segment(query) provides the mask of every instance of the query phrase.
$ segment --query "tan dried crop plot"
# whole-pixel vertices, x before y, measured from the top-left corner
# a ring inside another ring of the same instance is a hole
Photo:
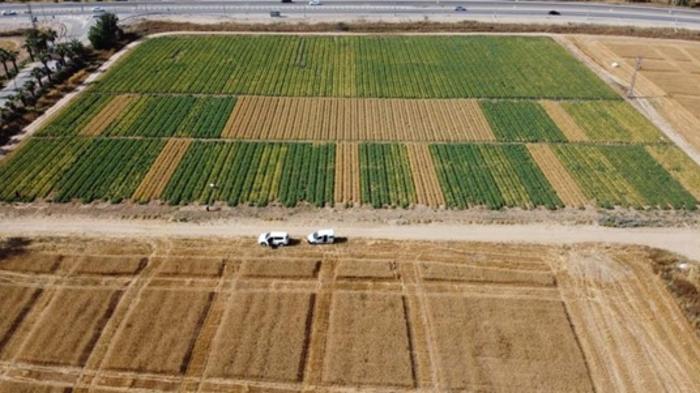
[[[134,193],[132,199],[139,201],[146,201],[159,198],[189,147],[191,143],[191,139],[184,139],[170,138],[158,156]]]
[[[110,100],[105,107],[86,124],[81,131],[81,135],[92,136],[96,136],[102,133],[113,121],[119,117],[127,106],[139,97],[135,95],[117,95]]]
[[[334,200],[336,204],[347,205],[355,205],[360,203],[360,175],[359,146],[355,143],[339,143],[336,147],[335,180],[334,191]]]
[[[584,130],[581,129],[575,121],[557,101],[544,100],[540,102],[551,119],[553,120],[569,141],[576,142],[589,140]]]
[[[103,290],[65,289],[56,292],[43,317],[36,322],[40,328],[31,329],[26,341],[19,350],[18,359],[23,361],[39,363],[58,364],[77,366],[85,364],[93,346],[121,296],[120,291]]]
[[[313,295],[302,293],[249,293],[243,292],[235,295],[230,303],[230,307],[214,341],[210,362],[211,366],[207,372],[207,376],[219,378],[230,378],[263,379],[273,381],[302,381],[305,347],[308,337],[310,320],[314,299]]]
[[[193,343],[198,334],[201,322],[206,315],[213,295],[204,291],[191,293],[166,290],[146,290],[141,297],[115,338],[107,355],[106,368],[117,370],[147,371],[151,372],[180,374],[184,373]]]
[[[554,188],[558,196],[566,206],[577,207],[585,206],[589,202],[571,175],[548,145],[544,144],[529,144],[527,147],[531,155],[550,183]]]
[[[418,391],[551,392],[698,391],[700,387],[700,342],[664,283],[650,268],[653,263],[669,263],[669,254],[632,247],[511,245],[490,243],[372,241],[354,239],[329,247],[300,246],[271,250],[256,246],[254,239],[123,239],[104,241],[94,238],[38,238],[5,251],[6,239],[0,239],[0,267],[8,254],[14,270],[0,270],[0,392],[156,392],[259,392],[342,391],[407,393]],[[60,261],[56,269],[16,270],[23,261]],[[119,268],[119,250],[123,251],[124,267]]]
[[[445,205],[445,201],[432,158],[428,144],[407,144],[407,150],[410,164],[416,190],[417,203],[432,207],[439,207]]]
[[[276,140],[298,139],[303,140],[332,140],[355,141],[365,140],[438,141],[488,141],[496,139],[476,100],[466,99],[434,100],[329,98],[275,97],[243,96],[238,98],[237,104],[223,131],[222,136],[228,138]]]
[[[410,387],[414,385],[413,367],[410,349],[409,334],[404,312],[404,300],[398,295],[341,293],[335,293],[332,301],[329,339],[324,367],[323,380],[328,383],[347,385],[382,385]]]

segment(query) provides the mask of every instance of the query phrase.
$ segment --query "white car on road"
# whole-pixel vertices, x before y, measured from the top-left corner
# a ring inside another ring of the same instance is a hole
[[[13,10],[3,10],[2,12],[2,16],[13,16],[17,15],[17,12]]]
[[[260,234],[258,238],[258,242],[261,246],[268,247],[272,247],[285,246],[289,244],[289,237],[288,233],[284,232],[268,232]]]
[[[319,0],[310,0],[308,3],[309,6],[319,6],[321,5],[321,1]]]
[[[323,229],[312,233],[307,236],[307,242],[310,244],[331,244],[335,242],[335,233],[333,229]]]

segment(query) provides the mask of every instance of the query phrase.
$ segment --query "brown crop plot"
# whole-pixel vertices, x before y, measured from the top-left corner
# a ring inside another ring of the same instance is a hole
[[[431,153],[427,144],[409,144],[407,147],[408,156],[415,185],[417,202],[424,205],[432,207],[438,207],[446,205],[435,168]]]
[[[576,142],[589,140],[584,130],[583,130],[577,125],[575,121],[558,102],[546,100],[540,102],[549,116],[556,124],[569,141]]]
[[[103,109],[85,125],[81,131],[81,135],[92,136],[96,136],[100,134],[115,120],[119,117],[127,106],[136,100],[139,97],[135,95],[117,95],[111,99]]]
[[[167,239],[32,238],[14,252],[0,252],[0,392],[239,392],[417,392],[449,391],[520,392],[697,391],[700,387],[700,341],[663,282],[651,268],[658,258],[672,258],[670,254],[644,248],[586,245],[561,247],[518,244],[358,240],[327,247],[299,246],[273,250],[258,247],[253,239]],[[19,269],[22,263],[45,261],[40,269]]]
[[[541,144],[531,144],[526,147],[533,158],[562,201],[566,206],[577,207],[581,207],[590,202],[585,196],[571,175],[551,149],[549,145]]]
[[[146,201],[159,198],[167,185],[171,177],[177,168],[182,158],[185,154],[191,143],[191,139],[182,139],[170,138],[154,162],[136,190],[132,198],[136,201]]]
[[[227,138],[277,140],[297,139],[302,140],[376,141],[490,141],[495,139],[488,123],[476,100],[466,99],[432,100],[384,99],[315,98],[242,96],[238,101],[221,136]]]
[[[336,149],[334,199],[336,204],[347,205],[355,205],[360,203],[360,174],[359,145],[356,143],[338,143]]]

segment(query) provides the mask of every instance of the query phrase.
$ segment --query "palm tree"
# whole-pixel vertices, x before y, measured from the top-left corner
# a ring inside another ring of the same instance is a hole
[[[19,70],[16,62],[18,58],[19,54],[19,52],[17,51],[8,51],[8,58],[12,63],[16,74],[19,73]]]
[[[43,84],[42,79],[44,74],[42,70],[39,68],[34,68],[31,72],[32,77],[34,77],[37,81],[40,87],[43,87]]]
[[[68,49],[69,55],[74,62],[82,63],[87,56],[88,52],[87,48],[77,39],[72,39],[68,44]]]
[[[66,57],[68,57],[69,51],[69,45],[66,43],[58,43],[54,48],[54,52],[56,56],[56,58],[58,62],[61,67],[65,66],[66,62]]]
[[[8,77],[9,79],[9,71],[7,65],[7,61],[9,60],[8,55],[9,55],[8,51],[2,48],[0,48],[0,60],[4,69],[5,73]]]
[[[42,37],[45,42],[53,44],[58,36],[56,31],[52,29],[48,28],[50,29],[42,30],[40,33],[40,37]]]
[[[32,99],[36,99],[35,91],[36,83],[36,82],[32,80],[27,80],[24,84],[23,88],[28,92],[29,92],[32,98]]]
[[[45,75],[47,75],[49,82],[52,82],[52,74],[50,69],[48,65],[48,63],[51,59],[50,55],[46,52],[42,52],[40,55],[40,60],[44,67],[45,72]]]

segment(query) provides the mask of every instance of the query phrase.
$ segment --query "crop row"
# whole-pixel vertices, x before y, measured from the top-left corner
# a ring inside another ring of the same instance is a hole
[[[540,141],[553,142],[562,142],[566,140],[564,135],[550,118],[539,103],[532,101],[483,101],[481,105],[492,129],[498,140],[505,141],[532,142]]]
[[[430,146],[447,207],[465,208],[482,205],[495,209],[507,206],[520,206],[524,207],[545,206],[552,209],[563,205],[554,190],[523,145],[440,145]]]
[[[244,203],[260,206],[264,206],[273,201],[278,201],[285,206],[294,206],[299,202],[304,201],[320,206],[333,202],[335,148],[333,144],[312,145],[307,143],[294,144],[251,142],[226,143],[220,142],[194,142],[190,148],[164,191],[163,198],[171,204],[185,204],[193,202],[208,203],[215,201],[224,201],[232,206]]]
[[[361,195],[362,203],[370,204],[376,208],[387,206],[396,206],[407,207],[416,202],[416,193],[405,144],[360,144],[360,163]]]
[[[90,202],[97,199],[101,199],[116,202],[130,198],[164,145],[164,141],[158,140],[102,139],[93,139],[83,153],[57,181],[54,200],[60,202],[65,202],[75,199],[79,199],[83,202]]]
[[[583,128],[589,140],[593,141],[636,142],[659,142],[665,140],[657,128],[632,106],[623,101],[618,102],[602,101],[589,101],[585,102],[565,102],[560,105],[570,114],[579,127]]]
[[[553,148],[560,159],[578,183],[582,191],[599,206],[604,207],[623,206],[639,208],[654,207],[695,209],[697,200],[676,180],[641,146],[603,146],[581,145],[558,145]]]
[[[141,44],[98,83],[98,89],[106,92],[158,93],[218,93],[284,96],[302,96],[428,98],[506,97],[529,98],[598,98],[617,99],[616,94],[591,72],[551,39],[540,37],[493,37],[489,36],[433,37],[364,36],[359,37],[245,36],[189,37],[156,37]]]
[[[205,138],[219,136],[226,122],[235,102],[235,97],[205,97],[183,96],[143,96],[129,104],[122,115],[104,129],[103,135],[112,136],[145,136],[152,137],[185,136]]]
[[[76,158],[84,152],[89,144],[89,139],[69,139],[49,140],[32,138],[17,151],[7,158],[0,162],[0,200],[12,202],[20,201],[25,202],[30,202],[37,198],[47,198],[52,191],[57,181],[70,165],[74,162]]]
[[[674,147],[633,145],[543,144],[526,146],[522,144],[446,144],[416,145],[374,143],[348,144],[336,158],[336,144],[202,141],[187,139],[160,139],[71,137],[67,138],[32,138],[0,163],[0,201],[31,201],[38,198],[62,202],[78,199],[86,203],[97,199],[118,202],[127,198],[141,202],[157,199],[173,204],[224,202],[232,206],[243,204],[262,206],[275,202],[292,207],[303,201],[318,206],[354,201],[378,207],[395,206],[407,207],[417,203],[455,208],[486,206],[490,208],[583,206],[591,202],[601,207],[614,207],[695,209],[698,199],[698,167]]]
[[[112,95],[94,94],[89,94],[85,93],[80,95],[64,110],[60,112],[54,117],[53,117],[48,125],[39,131],[38,135],[43,136],[68,136],[77,135],[83,127],[91,121],[109,102],[112,98]]]

